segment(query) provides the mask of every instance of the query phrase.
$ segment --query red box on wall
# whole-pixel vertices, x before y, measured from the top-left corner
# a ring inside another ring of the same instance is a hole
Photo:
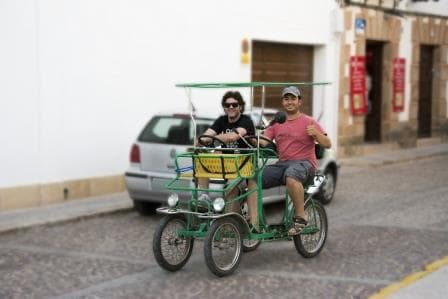
[[[350,97],[351,111],[353,115],[365,115],[367,112],[366,83],[366,71],[365,62],[366,64],[365,56],[351,56],[350,59]]]
[[[404,111],[404,101],[405,79],[405,58],[394,58],[393,63],[393,112],[400,112]]]

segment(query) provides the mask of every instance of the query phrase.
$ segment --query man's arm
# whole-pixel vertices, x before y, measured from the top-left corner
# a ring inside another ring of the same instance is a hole
[[[319,132],[317,132],[317,133],[314,137],[314,138],[322,147],[327,148],[331,148],[331,142],[330,138],[326,135]]]
[[[242,137],[246,135],[247,133],[246,129],[241,127],[238,127],[232,132],[220,134],[216,136],[218,138],[224,142],[227,143],[233,142],[238,140]]]
[[[313,119],[311,125],[308,125],[306,129],[309,136],[313,137],[315,141],[319,143],[322,147],[327,148],[331,148],[331,141],[329,137],[321,132],[318,128],[317,130],[316,124]]]
[[[198,140],[199,140],[199,136],[204,135],[212,136],[216,136],[217,133],[213,130],[214,129],[208,128],[207,130],[198,136],[197,135],[198,139],[195,143],[195,146],[201,145],[200,144]],[[213,139],[204,137],[200,139],[202,140],[200,141],[207,143],[207,144],[212,142],[212,140]]]

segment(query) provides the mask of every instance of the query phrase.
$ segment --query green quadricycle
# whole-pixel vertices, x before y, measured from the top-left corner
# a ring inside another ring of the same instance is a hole
[[[246,136],[246,141],[254,146],[248,148],[232,149],[226,148],[219,139],[203,135],[198,138],[212,138],[219,147],[194,146],[186,152],[177,154],[175,158],[176,175],[165,187],[172,192],[168,199],[167,206],[157,209],[158,213],[166,214],[159,223],[154,233],[153,248],[155,259],[162,268],[169,271],[177,271],[185,265],[191,256],[195,239],[202,239],[206,264],[211,271],[218,276],[230,275],[238,266],[243,252],[255,250],[262,241],[289,240],[293,242],[297,251],[305,258],[310,258],[319,254],[326,242],[328,225],[326,211],[320,202],[314,199],[315,194],[325,179],[324,175],[317,174],[304,185],[305,193],[305,212],[309,224],[297,235],[288,237],[288,229],[292,224],[294,205],[286,192],[284,199],[284,211],[281,223],[267,223],[263,210],[262,174],[264,169],[272,159],[277,159],[275,144],[262,145],[259,140],[263,138],[259,132],[267,126],[260,123],[256,127],[256,135]],[[261,109],[264,109],[266,88],[272,86],[283,86],[320,85],[329,83],[289,83],[251,82],[247,83],[214,83],[180,84],[176,86],[185,88],[191,105],[191,88],[234,88],[249,87],[253,96],[255,88],[261,88]],[[249,223],[246,201],[247,197],[256,191],[258,210],[258,229],[254,229]],[[224,182],[221,189],[204,189],[197,185],[200,178]],[[244,188],[248,179],[254,179],[257,183],[257,189],[251,190]],[[235,201],[241,206],[241,213],[228,209]],[[226,195],[235,188],[240,188],[239,195],[230,198]],[[181,200],[179,194],[190,193],[189,200]],[[206,197],[200,196],[204,191],[211,195]],[[191,111],[191,117],[194,123],[194,113]]]

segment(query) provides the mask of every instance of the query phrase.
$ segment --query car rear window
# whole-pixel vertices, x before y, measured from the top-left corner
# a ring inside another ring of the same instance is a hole
[[[139,142],[160,143],[165,144],[188,145],[193,145],[194,130],[192,121],[189,116],[154,116],[147,124],[138,138]],[[212,123],[214,119],[200,118],[196,118],[197,135],[202,134]]]

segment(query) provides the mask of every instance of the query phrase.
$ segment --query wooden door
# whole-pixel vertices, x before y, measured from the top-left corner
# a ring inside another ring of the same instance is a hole
[[[364,140],[367,142],[381,142],[381,131],[382,109],[382,81],[383,47],[384,47],[383,43],[377,42],[368,42],[366,50],[366,72],[369,72],[371,77],[371,86],[370,91],[367,96],[370,103],[370,107],[368,113],[365,118],[365,131]]]
[[[253,41],[252,50],[252,81],[273,82],[308,82],[312,81],[313,75],[313,47],[301,45],[277,43],[258,41]],[[266,91],[266,107],[277,108],[282,108],[281,101],[281,93],[282,87],[269,87]],[[312,115],[312,87],[304,87],[299,89],[301,89],[303,102],[302,107],[302,111],[307,114]],[[261,104],[261,89],[255,90],[255,98],[254,102],[257,107]]]
[[[420,49],[419,80],[419,88],[418,111],[418,137],[431,137],[431,129],[432,107],[432,92],[433,70],[433,60],[434,46],[421,46]]]

